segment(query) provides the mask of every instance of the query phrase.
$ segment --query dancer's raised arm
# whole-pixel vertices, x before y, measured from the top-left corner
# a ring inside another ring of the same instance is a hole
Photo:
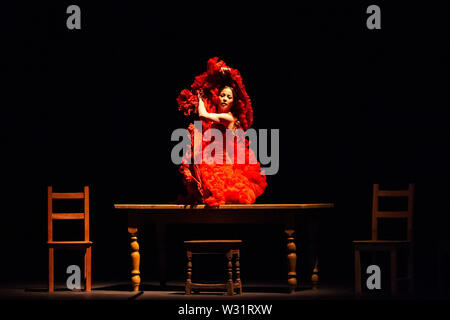
[[[218,123],[224,123],[234,122],[234,119],[232,114],[228,113],[211,113],[206,110],[202,97],[202,96],[199,92],[198,97],[199,101],[198,108],[198,113],[200,118],[208,119]]]

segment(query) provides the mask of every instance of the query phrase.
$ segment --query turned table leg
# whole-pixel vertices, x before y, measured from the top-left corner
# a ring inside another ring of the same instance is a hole
[[[294,293],[297,286],[297,281],[296,264],[297,260],[296,247],[294,240],[295,240],[294,236],[295,230],[291,229],[286,229],[285,232],[287,236],[287,248],[288,270],[288,282],[290,290],[290,293]]]
[[[140,260],[139,245],[137,239],[137,235],[138,229],[136,228],[128,228],[128,232],[130,236],[131,261],[132,265],[131,275],[131,279],[133,290],[134,291],[139,291],[139,286],[141,281],[140,276],[140,269],[139,271]]]
[[[311,275],[312,288],[313,290],[317,290],[318,288],[319,279],[318,270],[318,261],[316,257],[315,264],[313,270],[312,277]]]
[[[318,289],[319,281],[318,258],[319,254],[318,253],[318,236],[319,230],[318,221],[316,217],[312,217],[310,222],[308,226],[308,261],[309,265],[312,270],[311,281],[313,291]]]

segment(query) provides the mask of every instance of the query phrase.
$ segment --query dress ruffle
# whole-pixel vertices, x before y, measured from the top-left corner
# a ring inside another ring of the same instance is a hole
[[[228,203],[237,203],[250,204],[255,202],[256,198],[263,193],[267,185],[266,176],[261,173],[260,164],[256,159],[252,149],[250,149],[246,140],[226,140],[225,135],[223,141],[204,142],[202,162],[199,166],[199,175],[205,192],[204,199],[205,203],[211,206],[215,206]],[[245,152],[244,163],[240,164],[237,160],[237,150],[240,146]],[[209,152],[205,152],[208,145],[215,147],[215,152],[212,157]],[[235,150],[233,157],[226,152],[229,150]],[[213,124],[216,128],[221,125]]]

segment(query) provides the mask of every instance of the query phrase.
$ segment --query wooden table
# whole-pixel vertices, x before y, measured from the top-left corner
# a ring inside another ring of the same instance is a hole
[[[249,205],[229,204],[213,208],[202,205],[143,204],[115,204],[114,207],[121,213],[128,214],[128,232],[130,237],[131,259],[132,264],[131,277],[133,291],[139,291],[140,280],[140,257],[138,239],[138,227],[145,223],[152,223],[156,224],[157,246],[159,254],[160,281],[163,286],[165,282],[165,252],[164,243],[166,225],[172,224],[283,224],[287,240],[288,282],[291,293],[295,291],[297,284],[297,278],[296,265],[297,259],[295,239],[295,227],[297,222],[301,220],[310,224],[308,230],[308,256],[313,268],[312,282],[313,288],[317,288],[318,281],[317,252],[318,214],[326,209],[333,208],[335,204],[329,203],[316,203],[312,204],[253,204]]]

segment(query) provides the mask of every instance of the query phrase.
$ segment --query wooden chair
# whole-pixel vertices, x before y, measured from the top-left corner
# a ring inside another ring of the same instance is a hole
[[[360,241],[353,241],[354,248],[355,278],[355,292],[358,296],[362,293],[361,280],[361,268],[360,251],[385,252],[389,252],[390,256],[390,280],[391,284],[390,291],[392,295],[396,294],[398,282],[404,280],[408,280],[408,292],[413,293],[413,252],[412,248],[413,232],[413,210],[414,184],[409,184],[408,190],[380,190],[379,184],[374,184],[373,189],[372,220],[372,240]],[[407,240],[378,240],[378,218],[406,218],[407,222]],[[379,211],[379,197],[407,197],[408,201],[408,207],[406,211]],[[404,278],[397,278],[397,250],[401,248],[406,249],[408,254],[407,276]]]
[[[187,252],[187,278],[185,284],[185,291],[186,295],[189,295],[193,289],[226,289],[228,295],[233,295],[236,288],[241,296],[242,294],[242,283],[240,277],[240,246],[243,242],[240,240],[195,240],[193,241],[184,241]],[[193,270],[192,257],[197,254],[224,254],[227,259],[227,264],[228,278],[226,283],[217,283],[213,284],[199,283],[192,283],[192,272]],[[234,265],[233,269],[233,257],[235,258]],[[235,276],[235,280],[233,282],[233,276]]]
[[[84,192],[76,193],[54,193],[50,185],[48,188],[48,233],[49,267],[48,279],[49,293],[54,291],[54,249],[80,250],[84,250],[84,273],[85,291],[91,291],[91,248],[93,243],[89,239],[89,186],[84,186]],[[84,241],[53,241],[53,220],[80,220],[84,220]],[[84,199],[84,212],[80,213],[53,213],[53,199]]]

